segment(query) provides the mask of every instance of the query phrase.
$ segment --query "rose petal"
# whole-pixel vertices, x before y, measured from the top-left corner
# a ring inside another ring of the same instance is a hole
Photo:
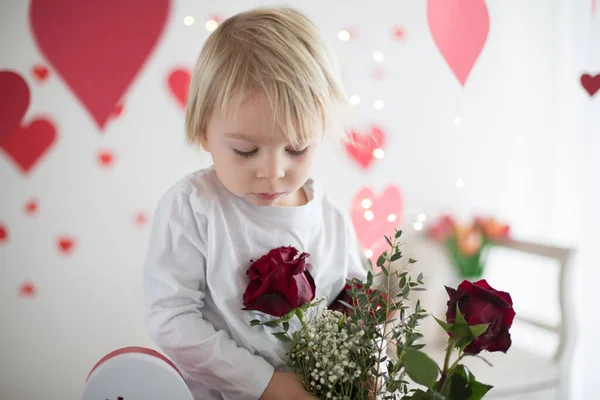
[[[278,268],[279,264],[276,261],[269,257],[263,256],[259,260],[255,262],[249,267],[248,271],[248,275],[251,280],[258,279],[264,279],[271,273]]]
[[[298,250],[291,246],[287,246],[289,247],[281,247],[277,249],[276,248],[277,253],[281,259],[281,262],[285,262],[293,260],[298,253]]]
[[[512,344],[512,340],[508,328],[504,328],[496,337],[494,341],[487,349],[489,352],[500,351],[506,353]]]
[[[262,295],[277,292],[272,287],[272,282],[275,275],[277,271],[273,271],[269,276],[262,280],[258,279],[250,282],[250,283],[246,290],[249,294],[248,295],[249,300],[248,303],[251,303],[257,300]]]
[[[269,286],[271,291],[279,293],[291,304],[295,304],[297,299],[298,293],[298,289],[294,280],[294,275],[291,274],[292,269],[294,268],[292,264],[288,263],[283,263],[274,274]]]
[[[262,283],[257,280],[250,282],[243,295],[243,306],[247,306],[255,301],[256,297],[256,293],[259,289]]]
[[[296,301],[297,302],[293,303],[294,307],[300,307],[308,303],[314,299],[315,295],[315,284],[313,279],[310,273],[306,272],[303,274],[295,275],[293,279],[297,288],[296,290],[297,294]]]
[[[255,302],[247,306],[243,310],[254,310],[258,311],[263,312],[272,316],[278,317],[282,317],[294,308],[290,303],[286,301],[283,297],[276,293],[271,294],[267,294],[262,296]]]
[[[305,261],[306,253],[302,253],[298,259],[289,262],[293,267],[291,271],[292,274],[295,275],[300,274],[305,270],[305,266],[306,262]]]
[[[470,294],[473,296],[482,298],[487,300],[493,302],[498,305],[505,308],[512,308],[512,300],[508,294],[509,293],[504,294],[508,296],[508,300],[499,293],[502,293],[490,287],[485,280],[477,282],[482,282],[479,284],[472,284],[470,287]],[[486,288],[489,287],[490,289]]]

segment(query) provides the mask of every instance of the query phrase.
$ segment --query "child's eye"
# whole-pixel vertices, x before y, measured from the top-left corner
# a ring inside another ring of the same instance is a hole
[[[255,149],[251,151],[246,152],[235,149],[233,149],[234,153],[235,153],[240,156],[247,158],[251,157],[255,154],[257,153],[258,149]]]
[[[308,149],[308,147],[305,147],[305,148],[301,150],[287,149],[285,150],[292,156],[300,156],[306,153]]]

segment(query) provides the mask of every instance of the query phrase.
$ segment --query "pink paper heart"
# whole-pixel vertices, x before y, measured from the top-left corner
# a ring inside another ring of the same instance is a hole
[[[469,75],[486,42],[489,30],[489,15],[485,0],[427,0],[427,15],[428,23],[434,42],[459,82],[464,86]]]
[[[386,140],[386,136],[383,130],[375,126],[369,127],[369,132],[360,132],[352,129],[349,133],[350,138],[352,141],[345,144],[345,149],[348,155],[354,160],[364,169],[367,169],[375,159],[373,153],[375,149],[381,149],[384,147]]]
[[[374,265],[380,254],[389,247],[384,237],[393,235],[395,229],[399,228],[402,222],[403,197],[399,187],[392,185],[388,185],[380,195],[375,195],[373,191],[369,188],[363,188],[358,191],[351,204],[350,214],[357,236],[358,241],[363,250],[370,250],[374,253],[370,258]]]
[[[31,0],[29,14],[32,32],[39,48],[53,68],[82,103],[94,119],[99,127],[103,129],[118,102],[123,96],[148,58],[161,35],[167,20],[170,8],[170,0],[155,0],[148,4],[143,4],[136,0],[124,0],[108,5],[102,1],[61,1]]]
[[[184,68],[174,69],[169,75],[168,80],[168,85],[172,94],[181,108],[185,109],[188,95],[188,91],[190,83],[191,76],[190,71]]]

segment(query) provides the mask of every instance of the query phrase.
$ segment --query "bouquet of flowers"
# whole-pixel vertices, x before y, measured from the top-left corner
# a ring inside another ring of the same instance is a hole
[[[478,279],[483,275],[485,264],[485,251],[487,247],[495,242],[508,238],[509,234],[509,226],[498,222],[493,218],[488,218],[476,217],[472,223],[465,225],[457,223],[452,217],[445,215],[435,224],[428,230],[428,236],[438,242],[443,243],[455,267],[462,278],[473,279]]]
[[[315,299],[315,283],[310,273],[312,267],[307,262],[308,255],[290,247],[278,247],[252,263],[248,271],[250,282],[243,299],[245,309],[260,311],[264,314],[263,320],[251,320],[250,325],[265,325],[279,330],[274,335],[290,344],[288,364],[301,379],[307,391],[320,399],[407,399],[456,400],[480,399],[493,387],[479,382],[461,362],[464,357],[477,355],[483,351],[507,351],[511,345],[510,329],[515,315],[510,294],[493,289],[484,279],[474,283],[465,280],[456,289],[446,287],[449,298],[447,302],[448,307],[444,320],[435,318],[448,335],[446,354],[443,365],[439,365],[427,355],[418,330],[419,321],[429,316],[418,301],[412,310],[406,305],[412,291],[424,290],[421,273],[414,280],[407,266],[417,261],[410,259],[399,268],[391,264],[402,259],[400,238],[403,231],[396,231],[392,237],[384,237],[391,248],[382,253],[377,260],[377,273],[370,264],[366,281],[349,280],[343,292],[324,310],[317,313],[308,313],[326,299]],[[300,329],[290,331],[290,321],[295,318],[300,321]]]

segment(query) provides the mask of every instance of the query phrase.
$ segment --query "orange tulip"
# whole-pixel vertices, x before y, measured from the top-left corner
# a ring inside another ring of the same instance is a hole
[[[477,217],[475,223],[483,232],[486,237],[493,240],[503,239],[508,237],[510,229],[508,225],[502,224],[498,222],[495,218],[485,218]]]
[[[463,226],[458,226],[455,228],[457,245],[459,251],[464,255],[468,256],[472,256],[479,252],[481,248],[483,241],[483,237],[480,231],[473,225],[465,227]]]

